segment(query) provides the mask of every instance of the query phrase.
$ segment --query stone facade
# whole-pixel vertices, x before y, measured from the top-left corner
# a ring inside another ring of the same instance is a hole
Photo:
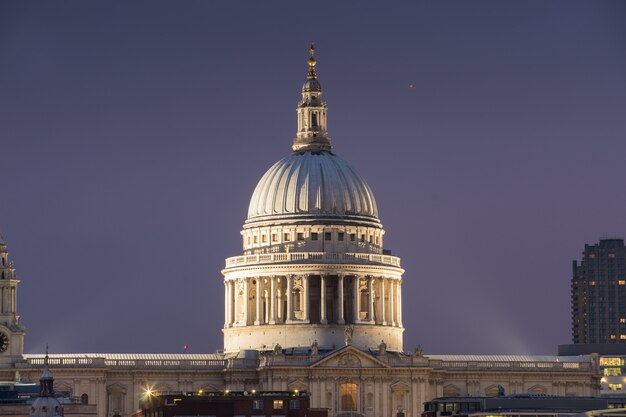
[[[327,113],[311,50],[308,74],[297,109],[298,127],[292,154],[278,162],[264,175],[254,192],[243,228],[243,254],[226,259],[224,271],[224,351],[216,354],[51,354],[49,361],[57,380],[57,387],[96,405],[98,417],[130,417],[147,389],[160,393],[227,390],[240,391],[305,390],[311,392],[311,408],[328,408],[331,416],[348,411],[367,416],[390,416],[401,410],[409,417],[420,416],[423,402],[444,395],[496,395],[499,385],[508,393],[527,393],[596,396],[599,382],[597,364],[589,357],[425,355],[420,347],[410,354],[404,353],[402,314],[402,273],[400,259],[383,249],[383,231],[373,193],[363,178],[345,161],[333,153],[326,123]],[[0,355],[0,378],[11,380],[19,373],[24,380],[37,380],[44,363],[44,355],[22,355],[24,331],[18,326],[14,295],[18,283],[4,243],[0,241],[3,277],[0,331],[7,336],[6,348]]]

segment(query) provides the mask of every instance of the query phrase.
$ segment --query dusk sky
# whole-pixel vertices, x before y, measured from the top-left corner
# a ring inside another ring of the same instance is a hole
[[[296,106],[306,74],[309,42],[316,43],[317,73],[323,87],[334,151],[358,169],[374,191],[385,232],[385,247],[402,258],[404,342],[406,352],[422,344],[426,353],[556,354],[557,345],[571,342],[570,287],[572,260],[579,259],[584,246],[603,237],[626,237],[626,1],[316,2],[1,1],[0,8],[0,227],[21,280],[18,307],[26,331],[26,353],[40,353],[48,342],[52,352],[180,352],[186,343],[191,353],[210,353],[222,347],[224,258],[242,254],[240,232],[255,184],[272,164],[289,153],[296,130]]]

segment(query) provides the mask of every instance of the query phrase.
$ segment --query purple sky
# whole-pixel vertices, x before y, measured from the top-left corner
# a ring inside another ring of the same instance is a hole
[[[569,287],[572,260],[579,257],[584,245],[605,236],[626,237],[626,2],[411,2],[384,9],[382,3],[344,2],[295,3],[291,2],[58,2],[1,1],[0,6],[0,225],[20,277],[19,310],[27,330],[26,351],[40,353],[48,342],[53,352],[180,352],[186,343],[191,353],[212,352],[222,345],[224,258],[242,253],[240,232],[254,186],[268,167],[289,153],[296,126],[295,108],[306,73],[307,43],[316,41],[319,77],[329,106],[329,128],[335,152],[349,161],[367,179],[376,196],[386,235],[385,246],[401,257],[405,270],[403,296],[406,351],[421,343],[427,353],[556,353],[556,344],[570,342]]]

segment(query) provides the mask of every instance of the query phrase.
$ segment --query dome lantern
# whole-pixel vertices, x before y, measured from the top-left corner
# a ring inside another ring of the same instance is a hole
[[[332,147],[330,138],[327,131],[327,107],[326,103],[322,101],[322,90],[321,85],[317,79],[316,68],[316,61],[314,56],[315,48],[312,43],[309,50],[310,56],[308,62],[308,68],[307,79],[303,85],[302,90],[302,97],[297,107],[298,123],[298,128],[296,137],[293,143],[292,149],[297,152],[304,151],[330,151]]]

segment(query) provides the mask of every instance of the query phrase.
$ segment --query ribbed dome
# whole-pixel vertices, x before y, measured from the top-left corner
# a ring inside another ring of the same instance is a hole
[[[330,152],[307,152],[297,152],[280,160],[267,171],[256,186],[249,207],[247,223],[255,221],[276,220],[284,218],[309,218],[312,214],[316,218],[335,217],[345,219],[363,220],[378,223],[378,213],[374,195],[366,182],[345,160]]]

